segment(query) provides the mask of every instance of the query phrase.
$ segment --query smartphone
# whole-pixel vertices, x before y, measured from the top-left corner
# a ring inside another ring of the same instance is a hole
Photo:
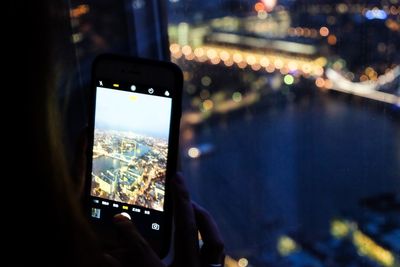
[[[171,192],[168,183],[176,174],[177,163],[182,87],[183,80],[181,70],[174,63],[114,55],[101,55],[95,59],[92,68],[91,108],[89,119],[89,138],[87,166],[87,210],[90,220],[97,225],[109,225],[114,215],[120,213],[130,217],[144,238],[148,241],[160,258],[166,258],[170,247],[172,232]]]

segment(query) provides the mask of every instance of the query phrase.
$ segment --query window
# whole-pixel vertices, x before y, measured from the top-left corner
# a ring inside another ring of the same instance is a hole
[[[216,219],[225,239],[228,257],[226,266],[396,266],[400,261],[400,193],[400,55],[400,12],[398,0],[366,1],[307,1],[303,0],[203,1],[169,0],[169,31],[171,59],[183,69],[185,80],[181,140],[182,169],[188,179],[193,198],[208,209]]]
[[[81,85],[86,86],[89,80],[91,62],[98,53],[113,52],[163,59],[170,59],[181,67],[185,77],[181,136],[180,140],[182,168],[194,200],[207,208],[216,220],[223,234],[227,252],[226,266],[400,266],[400,67],[400,0],[353,1],[347,0],[164,0],[129,0],[123,1],[71,1],[71,22]],[[168,30],[169,46],[166,38]]]

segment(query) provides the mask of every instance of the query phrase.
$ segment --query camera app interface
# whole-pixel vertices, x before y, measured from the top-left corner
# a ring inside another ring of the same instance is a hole
[[[142,207],[163,212],[164,206],[165,183],[168,149],[168,144],[172,98],[166,97],[167,93],[157,96],[152,88],[147,90],[148,94],[113,89],[101,87],[97,87],[95,118],[95,130],[94,134],[91,196],[113,201]]]

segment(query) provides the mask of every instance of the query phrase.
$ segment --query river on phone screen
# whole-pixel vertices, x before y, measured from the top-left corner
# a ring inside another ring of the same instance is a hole
[[[114,158],[106,156],[100,156],[94,159],[93,160],[93,173],[99,176],[102,171],[103,173],[108,170],[111,171],[128,165],[127,163],[121,160]],[[138,144],[138,148],[136,151],[132,151],[124,152],[123,155],[124,156],[126,160],[129,160],[133,157],[139,158],[147,154],[150,150],[151,149],[147,146],[142,144]]]

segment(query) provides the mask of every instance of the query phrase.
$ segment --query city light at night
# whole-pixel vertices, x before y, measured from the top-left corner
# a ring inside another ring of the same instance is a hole
[[[88,3],[72,1],[69,13],[72,31],[70,38],[79,68],[79,83],[84,86],[90,83],[90,66],[95,55],[102,53],[117,53],[170,61],[179,66],[183,73],[182,106],[179,142],[179,164],[192,199],[206,208],[215,220],[223,238],[226,254],[224,267],[256,267],[260,266],[305,267],[339,266],[400,267],[399,215],[400,147],[400,0],[357,1],[299,0],[216,0],[166,1],[132,1],[128,3],[101,0]],[[125,114],[115,114],[122,104],[115,104],[109,96],[100,115],[107,123],[97,124],[93,152],[92,195],[99,198],[95,204],[118,208],[131,215],[143,206],[161,213],[164,204],[168,127],[158,117],[168,116],[171,108],[160,103],[140,106],[141,112],[129,109]],[[124,100],[131,105],[137,104],[142,100],[137,94],[139,86],[128,91],[132,95]],[[108,126],[121,124],[123,120],[130,122],[117,131],[109,131]],[[151,124],[156,131],[139,131],[136,127],[148,128]],[[112,88],[120,88],[124,85],[117,82]],[[121,205],[122,200],[135,206]],[[157,117],[146,117],[154,111]],[[113,108],[105,108],[113,103]]]
[[[240,126],[258,136],[259,111],[269,108],[269,103],[278,103],[284,99],[285,105],[312,105],[312,96],[303,100],[302,94],[316,94],[325,97],[341,95],[380,103],[392,108],[400,105],[400,92],[397,87],[400,76],[399,60],[393,49],[399,45],[376,34],[378,29],[389,32],[395,41],[393,34],[399,30],[399,9],[393,0],[381,6],[375,6],[362,3],[355,4],[348,2],[327,3],[311,1],[306,4],[296,1],[255,1],[250,5],[248,13],[239,16],[229,13],[197,23],[188,23],[188,37],[175,35],[176,24],[170,24],[170,50],[172,60],[192,74],[186,81],[191,103],[182,118],[183,124],[189,129],[204,129],[198,135],[206,139],[211,138],[216,128],[220,127],[222,132],[230,127],[229,117],[242,120]],[[331,239],[308,241],[301,229],[293,235],[280,233],[273,246],[276,252],[283,260],[280,266],[326,266],[325,262],[334,262],[341,257],[341,253],[354,253],[345,265],[337,262],[338,266],[364,266],[365,261],[372,266],[398,266],[398,259],[395,255],[396,243],[388,248],[382,245],[382,236],[378,237],[368,234],[356,220],[331,219],[331,225],[324,230],[331,233]],[[259,254],[257,248],[252,256],[244,258],[242,253],[232,253],[224,263],[228,266],[265,266],[262,257],[267,258],[274,254],[270,251]],[[188,157],[194,164],[189,170],[198,166],[210,166],[203,158],[198,146],[191,146],[192,141],[199,139],[193,132],[188,140]],[[369,61],[360,64],[359,60],[365,58],[360,52],[366,39],[376,43],[368,48]],[[255,147],[258,151],[274,154],[275,143],[269,146]],[[324,111],[334,118],[341,115],[339,106]],[[320,147],[313,147],[313,140],[310,145],[300,153],[300,157],[310,149],[318,154]],[[293,124],[278,134],[290,133],[300,126]],[[349,145],[330,140],[325,146],[334,145],[340,147]],[[326,162],[323,154],[317,161],[329,165],[338,160],[330,158],[331,163]],[[307,134],[313,122],[303,121]],[[239,154],[243,153],[236,144],[240,138],[228,146],[238,149]],[[335,138],[344,139],[348,134],[340,131]],[[246,129],[253,119],[258,122],[254,128]],[[258,172],[246,169],[248,173],[256,177]],[[276,124],[267,124],[266,129],[274,129]],[[235,158],[220,151],[221,155],[230,159]],[[361,129],[357,140],[363,140],[363,133]],[[264,260],[271,266],[275,265],[274,261]],[[298,146],[287,140],[289,147]],[[357,31],[368,24],[370,28]],[[244,250],[249,249],[249,244],[245,243]],[[277,121],[282,124],[282,118],[278,116]],[[327,134],[320,132],[321,139]],[[341,178],[332,177],[332,182]],[[316,181],[324,178],[315,176]],[[388,60],[389,52],[393,61]],[[334,130],[336,122],[331,122]],[[307,175],[301,179],[307,180]]]

